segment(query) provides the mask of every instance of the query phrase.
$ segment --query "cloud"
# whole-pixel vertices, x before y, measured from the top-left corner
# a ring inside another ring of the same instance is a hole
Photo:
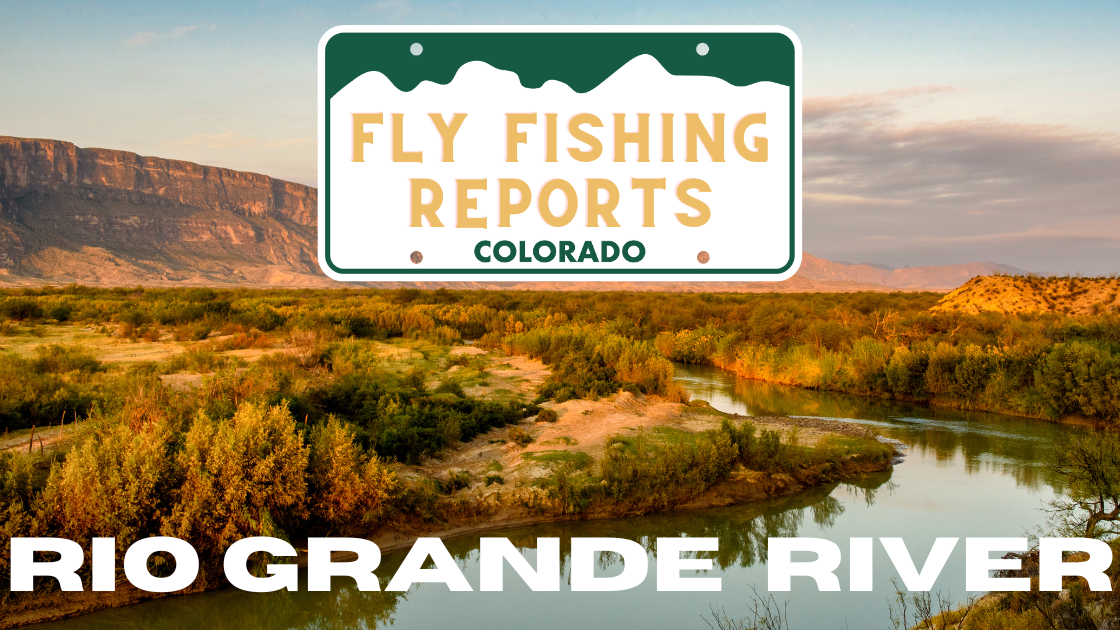
[[[195,134],[181,140],[167,144],[171,147],[202,148],[209,149],[270,149],[306,146],[315,143],[311,138],[295,138],[275,140],[266,142],[254,137],[242,136],[233,130],[217,134]]]
[[[144,46],[149,45],[159,40],[179,38],[204,26],[198,25],[175,27],[170,33],[144,32],[137,32],[130,38],[124,41],[124,43],[135,46]],[[217,28],[215,24],[204,25],[212,30]]]
[[[853,195],[818,192],[812,192],[804,191],[803,198],[807,200],[867,205],[897,205],[910,203],[910,200],[900,199],[881,199],[857,195]]]
[[[1117,271],[1120,256],[1120,137],[1060,126],[1014,123],[995,118],[907,124],[898,122],[909,99],[934,96],[953,88],[931,86],[873,94],[860,94],[842,98],[806,99],[804,106],[804,194],[806,249],[828,257],[869,259],[898,264],[940,264],[1003,257],[1003,261],[1025,268],[1056,270]],[[882,238],[868,244],[866,234],[890,236],[893,240]]]
[[[184,139],[171,143],[171,146],[186,147],[199,147],[211,149],[251,148],[261,145],[257,138],[241,136],[231,130],[220,134],[195,134]]]
[[[957,90],[953,86],[941,85],[925,85],[886,91],[878,93],[859,93],[838,97],[818,97],[805,99],[803,103],[803,114],[805,119],[817,120],[829,118],[834,120],[838,118],[861,119],[893,117],[899,113],[900,101],[950,92]]]

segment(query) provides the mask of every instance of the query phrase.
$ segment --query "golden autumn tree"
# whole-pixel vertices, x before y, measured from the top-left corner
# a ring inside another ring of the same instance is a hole
[[[310,504],[313,520],[319,521],[334,533],[358,533],[375,525],[385,510],[396,484],[396,477],[377,456],[365,456],[359,445],[355,444],[352,430],[332,415],[326,424],[316,426],[311,433],[309,477],[311,485]]]
[[[251,536],[285,536],[280,524],[299,521],[306,515],[308,450],[303,444],[294,420],[286,404],[269,407],[262,404],[242,403],[229,421],[215,422],[201,413],[186,434],[184,447],[177,458],[183,473],[181,496],[169,518],[164,523],[163,534],[190,541],[204,558],[217,560],[234,541]]]

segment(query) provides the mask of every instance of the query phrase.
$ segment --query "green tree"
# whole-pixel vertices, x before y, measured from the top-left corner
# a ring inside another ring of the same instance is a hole
[[[1036,373],[1035,382],[1053,415],[1058,416],[1076,414],[1113,420],[1120,418],[1120,358],[1093,344],[1081,340],[1057,344],[1046,354]]]

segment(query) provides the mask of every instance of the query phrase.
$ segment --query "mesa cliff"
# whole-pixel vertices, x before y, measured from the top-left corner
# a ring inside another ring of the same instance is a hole
[[[297,286],[323,286],[331,282],[320,273],[316,259],[317,192],[313,188],[256,174],[105,149],[84,149],[63,141],[0,137],[0,280],[100,284],[228,283]]]

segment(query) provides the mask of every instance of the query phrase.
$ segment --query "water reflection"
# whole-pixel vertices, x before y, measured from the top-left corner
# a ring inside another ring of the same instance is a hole
[[[1051,456],[1053,440],[1060,432],[1071,430],[1055,424],[992,413],[961,410],[831,392],[815,391],[743,378],[711,366],[675,364],[676,378],[697,398],[705,399],[720,410],[748,415],[814,416],[855,422],[872,427],[883,434],[908,444],[911,452],[928,456],[936,461],[955,466],[958,458],[963,456],[964,470],[970,475],[997,474],[1011,477],[1020,485],[1037,488],[1043,485],[1054,489],[1057,479],[1044,466]]]
[[[701,553],[697,556],[712,558],[717,569],[751,566],[766,560],[766,540],[771,537],[795,537],[807,519],[821,528],[830,528],[846,508],[834,495],[838,485],[820,486],[793,496],[775,498],[732,507],[662,514],[652,518],[554,523],[501,532],[522,551],[535,549],[537,537],[561,537],[562,571],[567,575],[571,537],[613,537],[633,540],[644,545],[652,560],[656,537],[717,537],[720,542],[719,552]],[[464,537],[447,543],[448,549],[458,560],[473,559],[479,544],[478,537]],[[889,481],[890,472],[874,474],[874,479],[861,480],[861,486],[849,485],[852,493],[863,495],[870,506],[875,490]],[[612,562],[601,568],[615,567]]]
[[[102,630],[131,629],[178,630],[203,628],[207,630],[239,630],[247,628],[266,630],[341,630],[382,628],[391,625],[398,605],[407,599],[407,593],[361,592],[351,586],[324,593],[291,593],[284,591],[268,594],[252,595],[232,590],[226,590],[196,595],[169,598],[130,607],[109,610],[67,621],[33,626],[38,629],[81,628]]]

